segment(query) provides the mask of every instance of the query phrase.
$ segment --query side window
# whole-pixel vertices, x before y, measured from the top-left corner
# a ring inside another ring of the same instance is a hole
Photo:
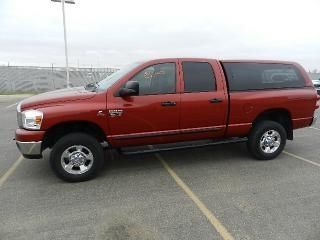
[[[139,95],[148,95],[165,94],[176,93],[176,74],[175,63],[164,63],[162,64],[158,64],[150,66],[144,69],[136,75],[130,80],[139,82]]]
[[[297,88],[304,87],[305,83],[303,78],[299,71],[295,66],[290,64],[270,63],[223,63],[224,69],[226,73],[229,85],[230,90],[233,91],[258,90],[268,89],[291,88]]]
[[[207,92],[216,90],[216,82],[212,67],[209,63],[201,62],[183,62],[182,65],[183,69],[184,83],[184,92]]]

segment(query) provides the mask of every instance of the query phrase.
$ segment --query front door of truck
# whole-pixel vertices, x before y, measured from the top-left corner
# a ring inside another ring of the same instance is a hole
[[[139,83],[139,96],[121,97],[116,94],[119,88],[112,92],[108,92],[107,101],[107,110],[109,114],[108,120],[109,130],[109,140],[113,146],[121,146],[140,145],[165,142],[171,137],[179,134],[179,117],[180,99],[178,79],[178,61],[174,60],[169,62],[153,62],[143,66],[132,76],[127,81],[135,81]],[[126,83],[122,83],[121,88]]]
[[[212,60],[205,61],[191,60],[180,60],[180,66],[183,80],[182,82],[181,107],[181,116],[180,125],[182,133],[188,133],[190,139],[214,138],[223,137],[226,129],[228,102],[225,83],[216,61]]]

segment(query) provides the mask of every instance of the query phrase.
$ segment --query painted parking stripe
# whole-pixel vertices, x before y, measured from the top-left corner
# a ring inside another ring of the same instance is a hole
[[[224,240],[234,240],[234,238],[233,237],[223,225],[214,215],[205,205],[199,198],[182,180],[166,162],[162,157],[160,154],[156,153],[155,155],[157,159],[161,162],[164,167],[174,180],[177,184],[188,196],[196,205],[200,210],[206,217],[211,224]]]
[[[4,175],[0,177],[0,190],[1,188],[6,181],[14,172],[20,164],[22,161],[24,159],[22,155],[14,162],[14,163],[7,171]]]
[[[0,190],[1,188],[6,181],[14,172],[20,164],[24,158],[21,154],[20,156],[14,163],[7,171],[4,175],[0,177]],[[35,145],[31,147],[28,153],[29,155],[32,152],[35,147]]]
[[[308,127],[312,129],[319,130],[320,132],[320,128],[314,127]]]
[[[7,109],[8,109],[18,104],[18,103],[18,102],[5,107]]]
[[[290,156],[300,160],[316,166],[319,167],[320,167],[320,163],[315,162],[310,160],[296,155],[285,151],[282,152]]]

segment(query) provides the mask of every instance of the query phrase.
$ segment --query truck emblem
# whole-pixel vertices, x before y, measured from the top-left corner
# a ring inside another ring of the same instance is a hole
[[[122,116],[123,110],[119,109],[111,109],[113,110],[109,110],[109,113],[110,117],[118,117]]]

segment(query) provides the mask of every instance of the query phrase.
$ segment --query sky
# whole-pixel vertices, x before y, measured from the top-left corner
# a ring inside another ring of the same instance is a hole
[[[296,61],[302,64],[306,70],[320,69],[320,0],[198,0],[194,1],[166,0],[157,1],[145,0],[126,1],[122,0],[75,0],[75,4],[66,4],[66,11],[67,31],[70,65],[76,67],[119,67],[132,62],[155,58],[174,57],[202,57],[220,59],[268,59]],[[0,0],[0,65],[64,66],[65,60],[61,3],[53,2],[49,0]]]

